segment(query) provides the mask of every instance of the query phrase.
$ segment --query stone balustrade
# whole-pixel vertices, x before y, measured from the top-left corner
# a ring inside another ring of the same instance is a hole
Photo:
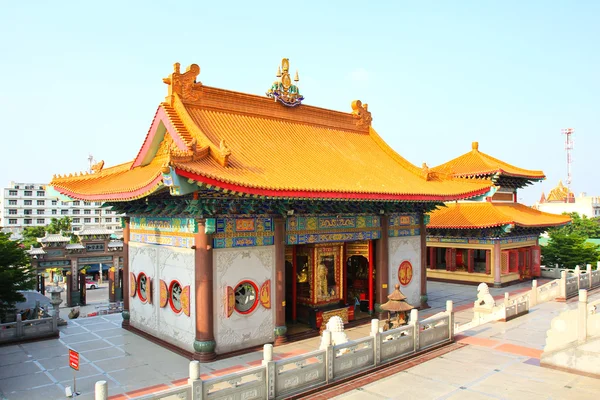
[[[198,361],[190,361],[190,375],[187,384],[138,398],[146,400],[155,400],[171,398],[202,400],[227,398],[234,399],[269,399],[282,398],[317,388],[336,381],[363,374],[381,365],[399,361],[431,348],[452,342],[454,337],[454,318],[452,301],[446,303],[446,311],[424,320],[418,322],[418,310],[411,310],[409,325],[383,332],[378,319],[372,320],[370,336],[333,345],[330,331],[324,330],[320,349],[290,358],[273,361],[273,346],[269,344],[264,345],[262,365],[226,375],[205,380],[200,379],[200,365]],[[105,381],[98,381],[96,385],[95,400],[106,400],[109,396]]]
[[[0,344],[4,344],[9,343],[35,339],[51,338],[58,337],[59,333],[58,328],[58,317],[55,313],[53,316],[44,318],[22,321],[21,315],[17,314],[15,322],[0,324]]]

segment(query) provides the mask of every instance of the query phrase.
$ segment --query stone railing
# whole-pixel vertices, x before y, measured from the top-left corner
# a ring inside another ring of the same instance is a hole
[[[511,298],[505,294],[504,307],[504,322],[509,320],[525,314],[529,312],[530,304],[530,295],[531,291],[530,291],[513,298]]]
[[[578,308],[563,312],[552,320],[550,329],[547,333],[546,343],[541,358],[541,365],[570,370],[583,372],[587,374],[600,375],[600,364],[597,359],[597,352],[587,352],[592,348],[584,345],[590,340],[600,340],[600,299],[589,304],[587,290],[582,289],[578,291],[579,299]]]
[[[530,299],[532,292],[532,290],[511,298],[508,292],[505,292],[505,296],[502,302],[488,309],[474,308],[474,316],[472,321],[461,325],[457,325],[454,327],[455,333],[461,333],[481,325],[494,321],[501,321],[505,322],[512,319],[528,313],[530,308]],[[537,285],[536,280],[533,285]]]
[[[430,348],[453,342],[453,327],[454,319],[452,301],[447,301],[446,311],[428,319],[418,321],[418,310],[411,310],[410,321],[408,325],[383,332],[377,319],[371,320],[371,331],[369,336],[339,344],[332,344],[332,335],[328,330],[324,330],[320,349],[290,358],[273,361],[273,346],[269,344],[264,345],[262,366],[251,368],[223,376],[204,380],[200,379],[200,365],[198,361],[190,362],[188,383],[183,385],[142,397],[136,399],[153,400],[173,398],[201,400],[214,399],[268,399],[283,398],[304,392],[343,379],[363,374],[380,365],[398,361]],[[104,400],[108,398],[107,385],[105,381],[96,382],[95,400]]]
[[[22,321],[20,313],[16,317],[16,322],[0,324],[0,344],[22,341],[25,340],[55,337],[59,335],[58,326],[58,318],[55,316],[38,319]]]

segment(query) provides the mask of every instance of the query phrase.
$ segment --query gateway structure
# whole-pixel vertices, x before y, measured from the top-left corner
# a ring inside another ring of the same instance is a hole
[[[176,63],[174,72],[164,80],[169,89],[167,99],[158,106],[147,135],[133,161],[87,174],[56,177],[50,183],[58,193],[73,199],[108,202],[114,209],[127,215],[124,219],[124,287],[129,288],[124,300],[123,325],[183,349],[196,359],[209,360],[220,354],[272,342],[285,342],[288,330],[319,329],[331,316],[338,315],[346,322],[367,316],[388,299],[389,287],[399,283],[410,304],[419,305],[426,299],[424,214],[446,201],[482,196],[490,190],[491,182],[450,177],[409,163],[386,144],[371,127],[372,117],[367,105],[355,100],[348,113],[301,105],[303,98],[289,73],[289,61],[285,58],[275,80],[264,97],[204,86],[196,80],[201,68],[193,64],[184,73]]]
[[[499,286],[531,277],[540,276],[540,248],[538,242],[539,234],[550,228],[570,223],[570,217],[542,212],[518,203],[517,198],[518,189],[546,178],[543,172],[518,168],[479,151],[478,142],[473,142],[471,151],[433,169],[435,171],[474,180],[491,179],[495,182],[495,193],[478,201],[467,201],[448,203],[444,207],[431,212],[428,225],[427,248],[428,279],[478,283],[483,282]]]

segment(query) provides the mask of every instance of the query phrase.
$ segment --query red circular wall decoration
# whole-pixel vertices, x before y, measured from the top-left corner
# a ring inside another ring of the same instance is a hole
[[[405,286],[409,284],[411,282],[413,275],[413,268],[410,262],[406,260],[405,259],[400,265],[398,269],[398,278],[400,282],[400,284]]]
[[[182,311],[182,306],[181,297],[183,289],[179,282],[177,280],[173,280],[170,284],[169,289],[169,303],[171,308],[174,312],[178,314]]]
[[[234,308],[238,313],[243,314],[250,314],[257,306],[259,302],[259,291],[257,285],[253,282],[249,280],[244,280],[239,283],[234,289],[234,293],[235,303]]]
[[[137,293],[138,297],[141,301],[145,303],[147,301],[148,297],[148,279],[145,273],[141,272],[138,274],[137,281]]]

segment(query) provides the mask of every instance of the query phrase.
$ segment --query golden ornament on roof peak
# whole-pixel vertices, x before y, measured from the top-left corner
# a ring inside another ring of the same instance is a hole
[[[304,98],[300,93],[297,85],[292,84],[292,80],[289,73],[289,59],[283,58],[281,63],[281,67],[278,68],[277,76],[278,80],[275,81],[265,95],[287,106],[292,107],[300,105]],[[298,73],[297,71],[294,80],[297,84],[299,80]]]

